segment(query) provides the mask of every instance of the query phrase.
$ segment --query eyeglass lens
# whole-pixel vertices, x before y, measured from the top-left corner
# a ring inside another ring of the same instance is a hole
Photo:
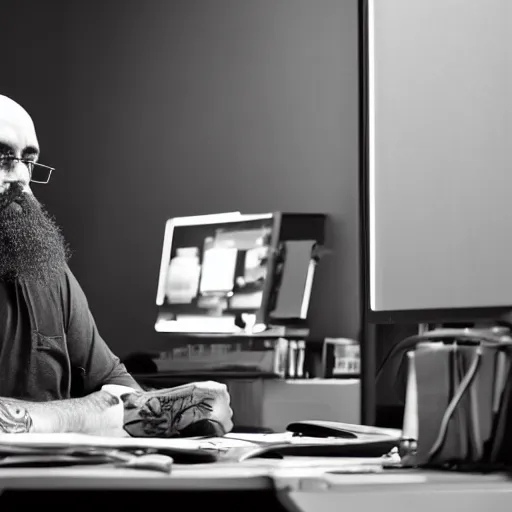
[[[51,168],[43,167],[36,164],[36,165],[31,166],[31,182],[39,183],[43,183],[45,184],[49,182],[51,176],[52,170]]]

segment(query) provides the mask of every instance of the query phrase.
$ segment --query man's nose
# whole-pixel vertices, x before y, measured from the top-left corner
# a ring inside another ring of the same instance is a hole
[[[10,170],[6,174],[5,181],[19,182],[25,186],[30,182],[30,172],[27,166],[24,162],[18,160],[14,160],[11,165]]]

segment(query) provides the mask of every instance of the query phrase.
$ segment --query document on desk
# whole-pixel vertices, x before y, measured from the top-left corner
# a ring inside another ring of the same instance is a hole
[[[175,456],[184,455],[182,460],[186,463],[186,454],[191,457],[195,454],[211,454],[211,458],[202,462],[211,462],[215,460],[239,461],[271,454],[318,456],[378,457],[384,455],[393,448],[392,440],[387,436],[362,436],[356,439],[336,438],[319,438],[297,437],[288,432],[280,434],[229,434],[224,437],[214,438],[173,438],[169,439],[159,438],[109,437],[80,434],[0,434],[0,454],[13,453],[58,453],[69,454],[80,450],[109,449],[132,451],[143,450]]]
[[[194,438],[190,439],[138,438],[132,437],[108,437],[84,434],[62,433],[64,434],[43,434],[22,433],[18,434],[0,434],[0,451],[15,447],[26,448],[30,448],[42,450],[49,450],[77,448],[101,448],[124,449],[146,449],[165,450],[166,448],[197,449],[201,447],[201,439]]]
[[[305,443],[309,438],[294,438],[292,433],[287,432],[276,434],[228,434],[224,437],[164,438],[109,437],[92,435],[67,433],[61,434],[32,434],[28,433],[12,434],[0,434],[0,451],[16,448],[30,448],[40,450],[67,450],[74,448],[146,449],[163,450],[170,448],[175,449],[224,451],[234,448],[245,448],[258,447],[262,445],[297,443]],[[311,438],[312,442],[322,443],[322,439]]]
[[[164,449],[168,447],[188,449],[210,448],[215,447],[221,450],[232,448],[279,444],[291,444],[295,445],[314,444],[318,445],[333,444],[337,445],[358,444],[367,441],[372,441],[376,439],[375,435],[357,438],[324,438],[300,436],[295,436],[290,432],[270,434],[228,434],[222,437],[167,438],[109,437],[84,434],[65,433],[55,434],[36,434],[30,433],[8,434],[0,434],[0,449],[4,447],[21,446],[43,449],[66,448],[81,446],[86,447],[125,448],[130,449],[143,448]],[[378,438],[389,439],[385,435]]]

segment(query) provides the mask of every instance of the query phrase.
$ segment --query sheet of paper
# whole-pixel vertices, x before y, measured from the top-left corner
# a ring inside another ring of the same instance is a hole
[[[343,445],[360,444],[368,442],[372,442],[373,443],[381,441],[389,441],[390,437],[386,435],[381,436],[375,435],[361,435],[356,438],[340,438],[330,437],[326,438],[312,437],[301,436],[292,438],[291,444],[298,445]]]
[[[287,443],[291,442],[293,436],[293,432],[285,432],[281,433],[264,434],[240,433],[231,433],[226,435],[224,439],[228,439],[232,440],[235,439],[252,443],[260,444],[261,443]]]
[[[10,447],[17,446],[38,449],[59,449],[83,447],[88,448],[109,448],[120,449],[151,448],[164,450],[169,449],[180,449],[193,450],[198,449],[223,452],[233,448],[255,448],[261,444],[253,440],[235,437],[204,438],[173,438],[169,439],[157,438],[113,437],[66,433],[68,434],[0,434],[0,451],[3,445]],[[283,438],[277,442],[285,442]]]
[[[109,437],[81,434],[65,433],[67,434],[0,434],[0,450],[2,445],[52,449],[59,448],[81,447],[94,448],[92,447],[109,448],[148,448],[163,449],[167,448],[198,449],[203,447],[208,448],[214,448],[214,446],[205,444],[204,439],[173,439],[151,438],[117,437]]]
[[[232,290],[234,285],[234,279],[237,257],[237,249],[225,248],[212,248],[205,251],[203,258],[201,279],[200,284],[200,289],[201,293],[212,292],[228,292]]]

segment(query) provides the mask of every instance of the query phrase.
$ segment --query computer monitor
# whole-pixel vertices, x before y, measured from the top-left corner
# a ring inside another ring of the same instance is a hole
[[[258,214],[244,214],[233,212],[229,213],[175,218],[169,219],[166,224],[156,300],[158,316],[155,328],[158,332],[235,334],[240,333],[258,333],[267,330],[269,323],[283,320],[306,320],[314,270],[316,263],[313,252],[315,244],[323,241],[324,216],[312,214],[285,214],[278,212]]]
[[[512,273],[509,255],[512,249],[510,196],[512,188],[512,97],[510,90],[512,71],[512,9],[510,0],[364,0],[363,5],[365,40],[363,80],[363,178],[364,232],[366,271],[365,277],[368,317],[379,323],[390,321],[426,321],[458,316],[492,315],[512,306]]]

